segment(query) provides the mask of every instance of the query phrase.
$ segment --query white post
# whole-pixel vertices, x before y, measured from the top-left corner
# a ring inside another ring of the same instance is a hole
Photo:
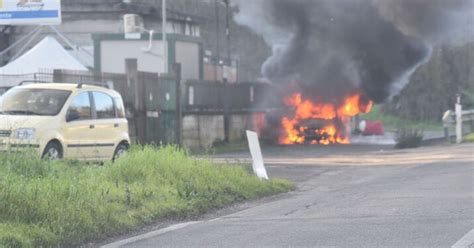
[[[458,144],[462,143],[462,108],[460,96],[459,94],[457,97],[457,102],[455,106],[456,122],[456,143]]]
[[[163,73],[168,73],[168,58],[167,39],[167,17],[166,4],[166,0],[162,0],[162,33],[163,53],[163,58],[164,62]]]
[[[252,165],[254,173],[261,179],[269,179],[265,168],[262,155],[258,137],[257,133],[250,131],[247,130],[247,136],[249,148],[253,161]]]

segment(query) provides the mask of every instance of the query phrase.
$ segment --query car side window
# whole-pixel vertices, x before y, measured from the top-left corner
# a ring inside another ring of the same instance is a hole
[[[78,94],[73,100],[68,110],[68,116],[72,114],[73,115],[75,116],[74,120],[87,120],[92,119],[91,103],[90,101],[89,94],[88,92],[84,92],[79,94]]]
[[[116,107],[117,118],[125,118],[125,113],[123,101],[121,98],[114,98]]]
[[[113,98],[108,95],[104,93],[98,92],[93,92],[93,96],[95,104],[95,108],[97,117],[97,119],[109,119],[116,118],[115,112],[115,108]]]

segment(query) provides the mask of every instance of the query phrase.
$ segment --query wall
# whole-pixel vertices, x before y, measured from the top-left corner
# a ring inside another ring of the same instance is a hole
[[[220,141],[224,140],[224,129],[223,127],[224,119],[222,115],[187,115],[183,117],[183,126],[182,133],[183,139],[182,141],[184,146],[191,149],[207,149],[211,147],[215,141]]]
[[[162,41],[154,41],[150,52],[146,52],[143,50],[149,47],[149,41],[136,41],[132,40],[114,41],[105,40],[101,42],[101,71],[108,73],[125,73],[125,59],[132,58],[136,58],[138,62],[138,70],[146,72],[162,73],[164,64],[163,57],[163,45]]]
[[[195,43],[186,42],[180,41],[176,41],[176,53],[175,58],[176,62],[181,63],[182,69],[182,73],[181,78],[185,81],[191,79],[196,79],[200,78],[200,62],[201,64],[200,58],[199,45]]]
[[[192,115],[185,115],[183,119],[183,129],[182,133],[183,137],[183,145],[188,148],[193,150],[202,149],[210,149],[214,143],[224,140],[224,119],[222,115],[200,115],[194,114]],[[235,114],[231,116],[230,131],[230,142],[245,139],[245,130],[251,130],[258,131],[256,125],[256,119],[260,118],[262,114]]]
[[[109,73],[125,73],[125,59],[137,59],[138,63],[138,70],[146,72],[159,73],[164,73],[164,66],[162,39],[161,34],[154,34],[151,49],[150,51],[146,51],[149,47],[149,34],[143,34],[135,39],[132,39],[123,34],[97,34],[93,36],[95,52],[97,56],[95,58],[96,70]],[[201,79],[202,69],[202,54],[201,49],[202,46],[200,38],[180,35],[168,34],[167,56],[166,63],[168,63],[168,72],[172,73],[172,66],[175,61],[181,63],[182,81]]]

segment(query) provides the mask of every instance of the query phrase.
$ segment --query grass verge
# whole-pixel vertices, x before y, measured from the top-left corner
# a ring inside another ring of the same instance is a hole
[[[74,246],[120,234],[159,220],[182,218],[201,214],[215,208],[219,208],[232,203],[261,197],[288,191],[294,187],[291,183],[281,180],[262,181],[247,172],[244,167],[217,165],[208,160],[196,160],[189,157],[182,151],[172,147],[158,149],[150,147],[136,147],[115,163],[108,163],[103,166],[86,165],[72,161],[45,161],[28,154],[0,154],[0,247],[41,247]]]
[[[474,133],[472,133],[465,135],[463,138],[463,142],[470,143],[474,142]]]

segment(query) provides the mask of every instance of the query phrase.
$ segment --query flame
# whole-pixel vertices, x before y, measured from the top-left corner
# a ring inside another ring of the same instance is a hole
[[[347,144],[350,143],[347,128],[350,122],[350,118],[360,113],[366,113],[370,111],[372,107],[372,101],[362,101],[362,94],[354,94],[347,97],[342,101],[342,104],[326,103],[316,103],[307,99],[303,99],[301,93],[294,93],[284,99],[284,104],[295,109],[293,118],[286,116],[281,119],[281,124],[283,131],[279,140],[280,144],[302,144],[306,143],[327,145],[335,143]],[[308,120],[318,120],[324,125],[316,128],[307,126],[303,123]],[[310,135],[317,138],[312,140],[307,136]]]

